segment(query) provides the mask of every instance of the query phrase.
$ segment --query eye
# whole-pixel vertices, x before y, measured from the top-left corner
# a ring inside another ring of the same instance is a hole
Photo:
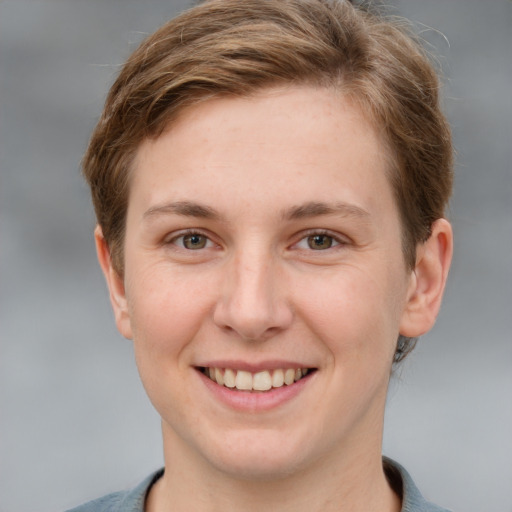
[[[332,247],[337,244],[333,237],[325,234],[314,234],[316,235],[311,235],[306,238],[307,244],[310,249],[315,250],[323,250],[328,249]]]
[[[198,250],[211,247],[213,246],[213,242],[206,236],[200,233],[195,232],[191,232],[177,237],[172,240],[171,239],[171,243],[188,250]]]
[[[322,232],[313,232],[303,238],[296,244],[296,248],[303,250],[323,251],[334,248],[338,246],[343,245],[345,242],[337,237],[328,233]]]

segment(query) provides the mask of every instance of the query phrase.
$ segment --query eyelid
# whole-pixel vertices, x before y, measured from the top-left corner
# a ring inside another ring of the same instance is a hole
[[[327,236],[333,239],[336,244],[327,249],[314,251],[314,250],[310,248],[306,249],[307,248],[302,249],[312,252],[319,252],[317,253],[326,252],[331,250],[335,250],[341,246],[346,246],[350,244],[351,240],[347,236],[336,233],[331,231],[327,229],[309,229],[298,234],[296,240],[292,245],[292,247],[297,247],[301,242],[305,241],[309,237],[318,235],[323,236]]]
[[[298,246],[298,244],[304,241],[309,237],[318,235],[331,237],[335,243],[331,248],[323,250],[314,251],[315,252],[325,252],[336,248],[340,246],[344,246],[348,245],[352,242],[348,236],[333,232],[327,229],[317,229],[313,228],[302,232],[296,235],[295,240],[291,245],[292,248]],[[220,244],[217,242],[209,231],[199,228],[186,228],[186,229],[175,231],[166,236],[163,241],[162,245],[173,245],[178,248],[189,251],[183,247],[180,247],[176,242],[180,239],[189,235],[198,235],[206,237],[208,240],[208,246],[202,249],[211,248],[212,245],[219,247]],[[313,252],[313,251],[313,249],[303,249]]]
[[[198,249],[198,251],[210,248],[213,246],[219,246],[213,239],[210,233],[202,229],[196,228],[188,228],[176,231],[172,233],[165,237],[163,241],[163,245],[172,245],[182,250],[186,251],[195,252],[179,245],[175,242],[189,235],[198,235],[203,236],[208,239],[207,246],[202,249]]]

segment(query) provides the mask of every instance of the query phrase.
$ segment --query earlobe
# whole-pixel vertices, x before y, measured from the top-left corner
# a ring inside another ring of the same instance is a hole
[[[123,279],[113,267],[109,247],[104,237],[100,226],[98,225],[95,229],[94,233],[98,260],[106,280],[109,291],[110,299],[114,313],[116,324],[119,331],[125,338],[132,339],[132,332],[130,318],[124,283]]]
[[[439,219],[433,223],[431,235],[427,241],[417,247],[416,265],[410,279],[410,284],[406,303],[402,315],[400,326],[400,334],[411,338],[421,336],[430,330],[434,324],[439,311],[451,261],[453,250],[453,237],[451,225],[446,219]]]

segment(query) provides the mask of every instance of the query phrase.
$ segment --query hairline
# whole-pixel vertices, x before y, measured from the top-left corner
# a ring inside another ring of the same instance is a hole
[[[341,76],[334,77],[327,75],[315,78],[305,77],[301,80],[277,80],[255,87],[247,92],[211,91],[207,94],[200,94],[190,95],[187,103],[174,110],[168,109],[169,115],[164,117],[161,122],[135,143],[132,148],[130,158],[127,163],[125,176],[126,182],[126,205],[122,229],[116,241],[114,250],[121,253],[115,255],[116,271],[121,277],[124,273],[124,262],[127,214],[129,206],[133,175],[136,169],[141,147],[145,142],[158,140],[162,136],[172,130],[189,112],[202,103],[222,99],[254,99],[263,94],[283,92],[291,88],[308,88],[330,90],[344,99],[373,127],[378,138],[382,145],[386,177],[390,185],[399,217],[400,225],[402,251],[406,267],[412,269],[414,264],[412,256],[415,255],[416,247],[410,247],[411,243],[397,191],[397,185],[393,182],[399,178],[399,165],[391,143],[383,133],[384,129],[383,123],[379,122],[376,115],[371,115],[368,108],[364,107],[355,87],[343,87],[345,82]]]

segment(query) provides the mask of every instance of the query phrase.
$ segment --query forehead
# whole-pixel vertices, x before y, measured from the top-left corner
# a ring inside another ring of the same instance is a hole
[[[131,183],[130,206],[135,199],[148,207],[172,200],[188,200],[191,193],[202,200],[221,201],[225,207],[252,198],[252,203],[245,206],[256,208],[260,194],[267,208],[269,202],[291,204],[314,200],[330,202],[342,201],[361,205],[371,209],[383,188],[390,189],[387,177],[389,162],[387,146],[377,130],[367,120],[360,111],[336,90],[310,87],[291,87],[266,90],[248,98],[218,98],[205,101],[185,110],[159,138],[144,141],[137,154]]]

